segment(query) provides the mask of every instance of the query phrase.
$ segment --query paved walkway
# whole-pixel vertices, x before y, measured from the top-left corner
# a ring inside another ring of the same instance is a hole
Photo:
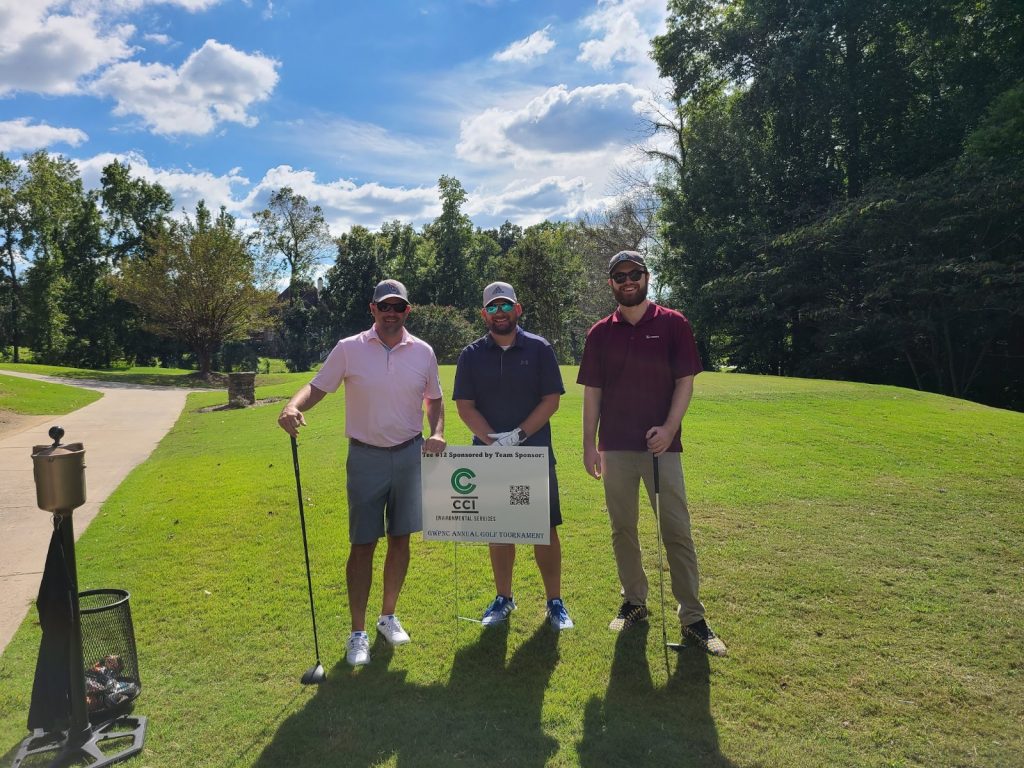
[[[0,435],[0,653],[4,649],[23,620],[38,590],[52,527],[49,514],[37,508],[31,456],[33,445],[50,444],[47,433],[50,426],[57,423],[65,429],[64,442],[83,442],[85,449],[87,502],[75,511],[73,520],[77,539],[95,516],[102,504],[133,468],[145,460],[176,421],[191,390],[106,382],[75,380],[72,385],[103,392],[101,399],[72,413],[57,417],[32,417],[12,431]],[[0,375],[16,376],[72,384],[68,379],[0,371]]]

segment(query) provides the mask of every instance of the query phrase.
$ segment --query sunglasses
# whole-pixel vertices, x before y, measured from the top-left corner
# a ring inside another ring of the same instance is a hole
[[[617,272],[609,276],[616,284],[623,284],[627,278],[633,282],[639,282],[646,273],[646,270],[636,269],[628,272]]]
[[[383,301],[381,302],[376,302],[375,306],[377,307],[378,311],[385,312],[389,312],[404,313],[410,304],[404,301],[399,301],[391,302]]]
[[[507,302],[499,304],[492,304],[485,307],[485,311],[490,315],[496,314],[499,310],[504,313],[511,313],[514,308],[514,304]]]

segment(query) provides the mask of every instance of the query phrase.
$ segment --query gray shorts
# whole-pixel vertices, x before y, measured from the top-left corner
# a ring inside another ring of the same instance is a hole
[[[381,538],[386,534],[393,536],[403,536],[422,530],[421,465],[422,439],[417,439],[410,445],[395,451],[357,445],[350,442],[346,467],[349,516],[349,540],[352,545],[368,544]]]

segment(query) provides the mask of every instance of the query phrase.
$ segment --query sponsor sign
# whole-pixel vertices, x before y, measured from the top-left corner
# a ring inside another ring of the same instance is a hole
[[[424,539],[431,540],[492,543],[548,544],[550,531],[548,473],[548,447],[449,446],[446,451],[438,454],[424,454],[422,458],[422,483]]]

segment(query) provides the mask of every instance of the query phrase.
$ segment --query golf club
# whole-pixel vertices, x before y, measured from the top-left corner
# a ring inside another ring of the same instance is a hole
[[[663,648],[665,663],[666,675],[670,676],[668,653],[668,647],[665,612],[664,576],[663,569],[662,539],[660,527],[660,490],[659,467],[659,458],[657,454],[652,454],[653,462],[654,497],[654,509],[657,537],[658,565],[661,615],[661,625],[663,640]]]
[[[305,672],[301,679],[302,685],[319,684],[326,679],[326,674],[320,660],[311,578],[303,499],[301,487],[297,442],[294,434],[291,438],[291,444],[296,484],[305,559],[306,571],[316,657],[316,664]]]

